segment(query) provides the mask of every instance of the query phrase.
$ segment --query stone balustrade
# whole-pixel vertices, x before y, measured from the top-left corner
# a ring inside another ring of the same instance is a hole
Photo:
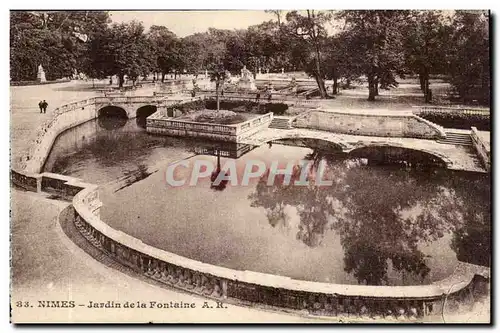
[[[75,209],[75,224],[85,238],[119,262],[145,276],[175,288],[218,300],[256,306],[262,305],[309,315],[359,317],[404,321],[416,320],[427,315],[441,313],[446,297],[461,301],[467,300],[474,285],[476,275],[462,268],[455,271],[460,273],[443,280],[429,285],[417,286],[372,286],[346,285],[296,280],[286,277],[248,271],[235,270],[203,263],[152,247],[133,237],[111,227],[100,220],[99,215],[91,211],[88,204],[97,200],[96,187],[80,191],[73,199],[73,205]]]
[[[415,113],[439,112],[443,112],[448,113],[453,112],[466,114],[473,115],[484,115],[489,116],[491,111],[487,108],[459,107],[461,106],[437,106],[425,105],[423,106],[413,106]]]
[[[155,134],[179,136],[199,137],[232,142],[237,142],[255,133],[261,129],[268,127],[272,120],[273,114],[269,113],[238,124],[227,125],[195,122],[191,121],[180,120],[168,117],[163,113],[156,113],[147,118],[146,123],[146,128],[147,132]]]

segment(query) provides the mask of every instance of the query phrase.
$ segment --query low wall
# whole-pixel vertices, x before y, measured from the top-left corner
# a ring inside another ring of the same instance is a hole
[[[475,149],[483,165],[488,172],[491,168],[490,151],[485,143],[481,139],[479,135],[476,127],[472,127],[471,134],[471,138]]]
[[[263,129],[267,128],[273,119],[273,114],[269,113],[238,124],[230,125],[213,124],[178,120],[174,118],[168,118],[163,114],[158,112],[147,118],[146,127],[148,133],[175,136],[195,137],[232,142],[237,142],[254,134]]]
[[[28,173],[40,173],[55,140],[59,134],[66,130],[88,121],[97,117],[93,98],[80,102],[74,103],[64,106],[62,110],[56,109],[54,112],[56,116],[42,125],[30,150],[26,157],[24,171]]]
[[[316,129],[345,134],[387,137],[403,137],[414,138],[433,139],[445,137],[444,130],[439,126],[419,117],[414,115],[410,112],[402,113],[380,112],[372,114],[364,112],[328,110],[313,110],[297,117],[293,124],[294,127]]]
[[[41,176],[37,174],[35,175],[23,174],[25,173],[18,172],[14,170],[11,170],[11,182],[16,185],[30,191],[38,192],[41,190],[40,185]]]

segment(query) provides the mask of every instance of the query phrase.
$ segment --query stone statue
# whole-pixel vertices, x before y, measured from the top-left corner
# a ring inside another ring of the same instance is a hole
[[[46,78],[44,70],[41,64],[38,66],[37,81],[41,83],[43,82],[46,82]]]
[[[251,72],[247,69],[245,64],[241,71],[241,77],[238,82],[238,88],[240,89],[252,91],[257,89],[255,85],[254,79]]]
[[[284,68],[281,68],[281,74],[284,74]]]
[[[251,72],[246,68],[246,65],[242,68],[241,73],[241,78],[245,80],[249,80],[251,76]]]

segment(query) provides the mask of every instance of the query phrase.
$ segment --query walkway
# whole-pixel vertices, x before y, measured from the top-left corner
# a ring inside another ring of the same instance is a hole
[[[410,138],[394,138],[339,134],[323,131],[299,128],[285,129],[279,129],[269,128],[244,140],[244,144],[261,145],[267,142],[282,139],[306,138],[319,139],[342,145],[343,150],[347,152],[355,148],[367,145],[389,145],[430,152],[445,158],[451,162],[450,170],[463,170],[481,172],[486,172],[480,165],[476,155],[471,147],[443,144],[430,140]]]
[[[228,312],[221,309],[200,309],[204,302],[210,300],[169,289],[141,281],[116,269],[108,267],[95,260],[71,241],[64,233],[58,221],[58,215],[69,203],[49,199],[44,195],[12,189],[12,196],[12,298],[13,305],[18,300],[28,301],[36,305],[38,300],[73,300],[77,303],[87,304],[90,300],[95,302],[118,301],[147,302],[151,301],[168,302],[195,302],[198,309],[146,309],[141,311],[136,309],[89,309],[82,307],[75,309],[58,308],[48,311],[14,308],[12,321],[17,322],[88,322],[90,318],[95,322],[170,322],[282,322],[325,322],[320,319],[307,318],[231,305],[227,305],[231,312],[230,318]]]
[[[10,105],[10,111],[11,161],[14,163],[19,160],[23,153],[29,149],[28,145],[34,138],[38,126],[47,120],[53,117],[52,113],[54,109],[62,105],[96,96],[98,95],[92,88],[92,83],[82,82],[79,81],[75,82],[59,83],[43,85],[26,86],[10,87],[11,96]],[[46,114],[40,114],[38,104],[41,99],[45,99],[49,105]]]

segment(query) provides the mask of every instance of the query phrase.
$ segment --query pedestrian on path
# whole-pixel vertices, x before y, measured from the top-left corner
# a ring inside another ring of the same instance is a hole
[[[40,111],[41,114],[43,111],[43,101],[40,101],[38,104]]]
[[[42,105],[43,109],[43,113],[47,113],[46,112],[48,106],[48,102],[47,104],[46,100],[43,100]]]

